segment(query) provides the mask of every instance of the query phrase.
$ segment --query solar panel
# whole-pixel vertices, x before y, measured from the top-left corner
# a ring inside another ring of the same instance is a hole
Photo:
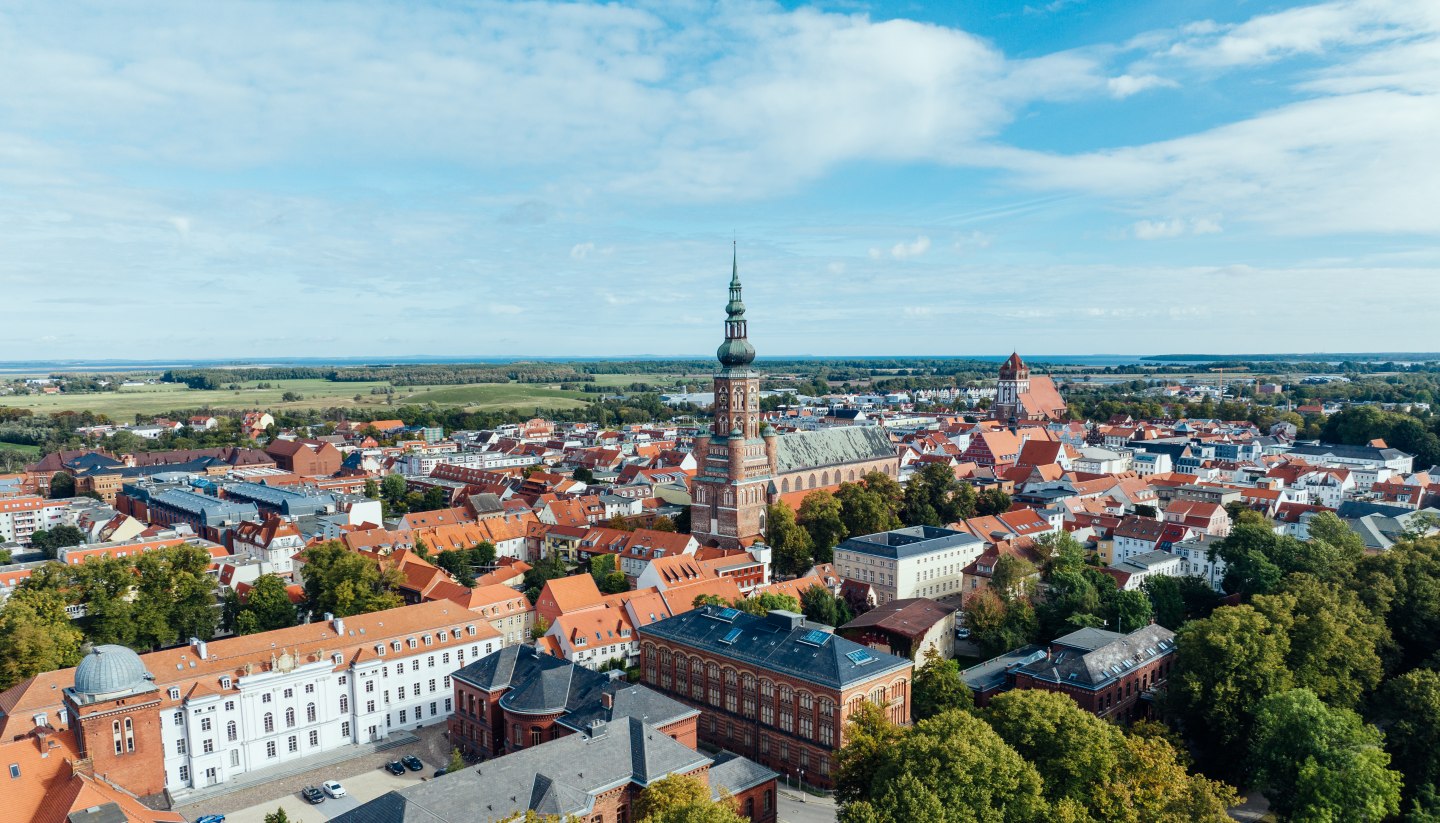
[[[861,649],[847,653],[847,657],[853,663],[857,665],[864,665],[875,660],[868,650]]]
[[[823,646],[830,636],[829,633],[819,630],[810,630],[799,638],[799,642],[815,646]]]
[[[705,612],[706,616],[725,622],[733,622],[740,613],[738,609],[729,607],[716,610],[712,609]]]
[[[730,630],[721,638],[720,642],[727,644],[733,644],[741,635],[743,631],[742,629],[737,627]]]

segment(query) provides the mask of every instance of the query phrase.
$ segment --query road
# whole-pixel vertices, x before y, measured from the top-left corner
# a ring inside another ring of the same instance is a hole
[[[832,799],[805,795],[802,803],[800,794],[782,788],[779,793],[778,806],[777,810],[779,823],[835,823],[837,816],[836,807]]]

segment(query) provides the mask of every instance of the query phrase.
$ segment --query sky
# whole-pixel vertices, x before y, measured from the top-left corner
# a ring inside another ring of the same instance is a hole
[[[1440,3],[1423,0],[1344,0],[1315,4],[1205,0],[942,0],[890,3],[653,2],[39,2],[0,3],[0,359],[703,355],[719,344],[734,242],[754,341],[761,355],[946,355],[1435,350],[1440,287]]]

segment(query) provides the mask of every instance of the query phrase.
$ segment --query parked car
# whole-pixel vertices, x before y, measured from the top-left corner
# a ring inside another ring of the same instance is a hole
[[[442,768],[437,770],[433,773],[433,777],[437,778],[444,775],[448,773],[448,769]]]
[[[325,798],[325,794],[318,788],[314,786],[306,786],[301,791],[302,797],[310,804],[318,804],[324,802]]]
[[[224,815],[217,814],[215,815],[206,815],[199,818],[194,823],[224,823],[225,819]]]
[[[403,776],[406,772],[406,766],[399,760],[386,763],[384,768],[391,773],[398,776]]]
[[[346,791],[340,782],[336,781],[328,781],[322,784],[322,788],[325,794],[332,798],[341,798],[346,796]]]
[[[413,755],[407,755],[402,757],[400,762],[407,768],[412,771],[419,771],[423,770],[424,766],[420,759]]]
[[[971,633],[969,628],[961,627],[956,629],[956,637],[959,639],[968,639]]]

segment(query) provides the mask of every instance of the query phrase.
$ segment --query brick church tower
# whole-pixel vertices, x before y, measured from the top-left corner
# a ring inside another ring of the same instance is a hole
[[[700,544],[730,548],[751,544],[762,535],[777,434],[767,425],[762,433],[759,406],[759,375],[749,368],[757,353],[749,341],[736,259],[732,258],[732,269],[724,340],[716,353],[720,366],[714,377],[714,416],[710,434],[695,438],[694,451],[699,465],[691,514],[691,531]]]
[[[1026,413],[1021,403],[1021,395],[1030,392],[1030,374],[1029,369],[1017,353],[1013,353],[1000,368],[996,396],[993,406],[992,418],[1004,422],[1012,422],[1026,417]]]

